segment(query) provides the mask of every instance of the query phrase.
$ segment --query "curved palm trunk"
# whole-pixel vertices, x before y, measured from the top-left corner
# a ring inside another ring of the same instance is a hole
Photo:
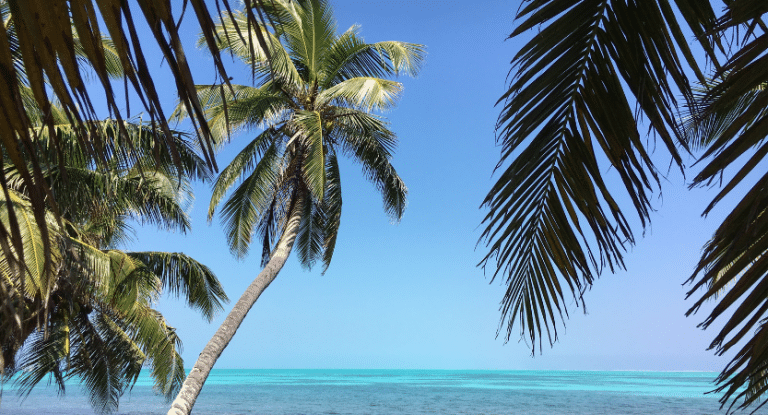
[[[233,337],[249,311],[261,294],[275,278],[284,265],[291,251],[301,219],[301,208],[296,208],[287,226],[270,259],[264,268],[244,292],[222,324],[200,354],[194,366],[184,382],[167,415],[188,415],[191,411],[200,392],[213,366]]]

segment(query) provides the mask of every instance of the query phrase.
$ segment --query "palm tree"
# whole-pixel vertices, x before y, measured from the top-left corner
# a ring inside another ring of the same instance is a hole
[[[278,0],[259,10],[272,25],[252,26],[249,36],[254,38],[259,31],[267,39],[268,49],[249,46],[234,28],[245,24],[249,10],[233,14],[215,26],[220,39],[219,48],[231,52],[253,68],[255,87],[235,85],[230,89],[209,85],[197,86],[213,136],[222,142],[236,131],[260,127],[261,131],[222,171],[214,185],[209,214],[210,219],[229,190],[235,187],[222,206],[222,216],[231,250],[238,256],[245,256],[255,233],[262,244],[262,270],[247,289],[200,355],[168,414],[189,414],[212,367],[257,299],[278,274],[291,252],[295,250],[301,263],[309,268],[319,259],[326,270],[332,259],[340,221],[342,203],[338,154],[350,156],[362,166],[364,174],[382,194],[385,210],[394,221],[399,220],[405,207],[407,189],[390,162],[397,138],[379,112],[393,107],[403,88],[401,84],[383,77],[404,73],[415,76],[425,55],[421,45],[392,41],[366,44],[355,25],[339,36],[329,3],[321,0],[292,1]]]
[[[94,407],[104,413],[116,409],[120,396],[134,384],[143,365],[150,365],[157,390],[169,398],[176,394],[184,378],[184,366],[179,351],[181,344],[174,330],[152,306],[164,289],[184,298],[210,321],[227,298],[212,271],[185,254],[160,252],[126,252],[116,248],[129,234],[128,219],[184,232],[190,228],[184,206],[191,197],[189,178],[207,179],[211,173],[182,134],[175,134],[174,141],[182,168],[173,163],[169,152],[153,154],[155,140],[161,132],[139,122],[123,124],[131,141],[126,143],[114,120],[103,121],[96,125],[103,137],[111,137],[107,170],[95,170],[93,158],[80,144],[70,123],[61,117],[56,125],[57,142],[65,145],[57,148],[42,127],[38,133],[38,158],[49,159],[56,151],[65,164],[44,169],[44,176],[59,209],[59,220],[51,213],[47,214],[53,267],[45,268],[43,258],[43,234],[36,225],[25,185],[14,165],[6,161],[5,173],[8,178],[8,194],[0,196],[0,223],[7,224],[13,213],[20,226],[27,261],[22,279],[11,270],[12,262],[0,257],[0,276],[22,299],[15,307],[22,309],[21,332],[8,326],[14,316],[0,309],[3,325],[0,335],[2,354],[2,371],[8,376],[20,371],[18,379],[22,392],[27,393],[47,375],[51,375],[61,391],[65,391],[65,380],[72,378],[83,381]],[[117,152],[129,145],[139,157],[130,165],[121,164]]]
[[[584,293],[603,270],[624,269],[623,254],[637,240],[624,210],[634,211],[643,229],[650,220],[652,194],[659,190],[659,174],[640,129],[647,129],[681,170],[684,156],[699,145],[706,146],[700,158],[708,163],[694,179],[693,185],[707,184],[724,172],[742,154],[752,151],[752,156],[714,199],[707,212],[764,158],[768,101],[764,85],[768,77],[765,55],[768,50],[768,28],[761,19],[768,9],[764,0],[727,1],[723,15],[717,16],[710,2],[683,0],[624,1],[586,0],[577,2],[526,1],[520,9],[513,38],[535,27],[537,32],[514,57],[509,89],[498,102],[504,105],[497,124],[498,140],[502,145],[501,175],[482,204],[488,208],[483,237],[490,249],[480,265],[495,267],[494,277],[502,277],[509,286],[501,303],[502,316],[499,331],[505,330],[508,340],[517,324],[520,336],[530,341],[534,351],[545,336],[552,344],[557,338],[557,327],[567,317],[566,296],[572,296],[582,306]],[[705,328],[728,310],[732,314],[710,347],[722,355],[742,339],[749,339],[718,378],[723,406],[730,400],[744,409],[767,391],[768,344],[763,341],[768,300],[762,287],[767,283],[763,221],[765,176],[745,196],[709,242],[690,281],[694,282],[689,296],[705,291],[687,314],[693,314],[704,301],[717,298],[719,302],[701,326]],[[690,48],[681,26],[687,26],[711,64],[712,76],[707,78]],[[622,190],[607,187],[602,172],[607,165],[621,177]],[[685,65],[705,90],[697,94],[686,74]],[[616,190],[630,197],[631,207],[618,204]],[[724,35],[736,41],[728,51],[719,42]]]
[[[32,147],[19,142],[21,166],[11,153],[4,153],[0,210],[0,229],[16,229],[20,238],[4,245],[0,264],[0,295],[3,299],[0,316],[0,382],[19,372],[20,391],[27,393],[48,374],[64,392],[66,379],[75,378],[84,381],[95,409],[107,412],[117,408],[119,397],[134,384],[143,365],[151,365],[157,391],[169,398],[175,395],[184,378],[183,361],[178,351],[181,345],[174,330],[152,306],[163,290],[185,298],[191,307],[199,310],[209,321],[227,299],[213,272],[185,254],[161,252],[126,252],[118,249],[131,233],[126,219],[184,232],[190,228],[185,208],[192,196],[189,179],[210,180],[210,167],[193,149],[186,135],[149,123],[116,120],[80,121],[81,112],[72,113],[54,100],[46,112],[37,100],[23,54],[23,37],[12,2],[0,1],[0,11],[8,38],[19,96],[31,127]],[[73,29],[73,52],[78,62],[115,79],[126,76],[126,60],[121,57],[120,45],[98,34],[101,64],[89,60],[88,45]],[[44,188],[46,195],[45,223],[40,223],[33,195]],[[38,171],[41,182],[31,183],[25,179],[25,169]]]
[[[119,109],[117,93],[110,79],[111,52],[125,69],[121,74],[127,95],[129,85],[137,96],[150,124],[162,132],[155,145],[169,151],[175,164],[179,159],[155,85],[144,51],[154,43],[139,38],[136,21],[145,21],[176,84],[180,100],[199,128],[198,139],[207,167],[217,170],[211,151],[212,141],[194,87],[194,82],[180,38],[178,28],[188,6],[192,6],[186,16],[195,16],[213,56],[216,71],[224,81],[228,79],[216,44],[212,18],[207,0],[192,0],[181,3],[169,0],[144,1],[99,0],[96,8],[92,0],[69,0],[52,3],[48,0],[0,0],[0,13],[3,26],[0,30],[0,63],[4,75],[0,81],[0,128],[0,150],[15,167],[26,187],[36,222],[44,236],[48,234],[46,214],[58,212],[50,198],[41,166],[47,160],[38,160],[34,150],[36,124],[24,110],[30,100],[49,115],[57,104],[75,128],[73,132],[81,142],[93,141],[93,155],[98,164],[107,156],[100,153],[109,137],[101,136],[98,129],[89,128],[102,117],[96,114],[86,82],[87,73],[94,73],[103,90],[107,108],[119,129],[130,116],[130,107]],[[13,269],[20,270],[26,262],[19,225],[14,219],[0,227],[0,248],[7,259],[14,262]],[[12,306],[20,300],[13,289],[0,280],[0,306],[18,315],[12,321],[20,321],[22,317]],[[52,266],[52,246],[48,245],[49,238],[45,236],[43,250],[45,268]],[[229,0],[215,0],[218,15],[231,10]],[[114,51],[105,50],[102,40],[105,31],[114,42]],[[56,128],[52,117],[46,116],[42,125],[52,131]],[[118,154],[126,163],[133,155],[129,147]],[[248,22],[254,24],[261,20],[249,11]],[[19,71],[25,71],[26,84],[18,83]],[[4,170],[0,170],[0,187],[6,188]],[[243,0],[249,6],[271,0]],[[31,88],[32,95],[24,96],[21,85]],[[257,32],[255,41],[264,45],[264,38]],[[27,160],[20,155],[24,150],[31,159]],[[121,128],[120,133],[125,136],[129,133]]]

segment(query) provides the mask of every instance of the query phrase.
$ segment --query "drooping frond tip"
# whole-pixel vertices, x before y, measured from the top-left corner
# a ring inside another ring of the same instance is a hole
[[[511,36],[516,37],[536,27],[537,33],[514,55],[509,89],[498,102],[503,106],[497,125],[498,142],[502,145],[498,179],[482,203],[490,211],[484,219],[485,229],[481,237],[490,250],[479,265],[491,266],[508,287],[501,304],[501,328],[505,323],[507,340],[517,324],[522,338],[530,340],[532,348],[545,337],[552,343],[557,337],[557,327],[567,315],[566,297],[572,297],[583,306],[583,294],[603,270],[623,269],[626,246],[635,242],[633,227],[602,171],[617,175],[642,228],[650,219],[652,193],[659,188],[659,176],[638,126],[641,117],[681,169],[680,148],[687,148],[678,127],[675,90],[682,91],[685,97],[691,96],[689,83],[681,64],[681,56],[698,70],[667,1],[623,2],[592,0],[576,2],[526,2],[517,15],[519,24]],[[710,5],[685,4],[698,23],[702,16],[714,16]]]

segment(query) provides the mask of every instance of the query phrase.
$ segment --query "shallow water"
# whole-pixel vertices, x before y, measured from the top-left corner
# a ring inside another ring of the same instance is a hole
[[[219,369],[212,372],[195,407],[195,414],[231,415],[238,414],[467,414],[648,414],[658,415],[713,414],[721,413],[717,396],[704,394],[710,390],[716,373],[706,372],[591,372],[569,371],[450,371],[416,370],[236,370]],[[12,384],[5,384],[0,413],[24,415],[41,414],[94,414],[78,384],[68,387],[66,397],[59,398],[54,388],[42,385],[37,387],[26,400],[21,400]],[[151,379],[143,373],[131,392],[123,397],[117,414],[164,414],[169,407],[164,399],[153,394]]]

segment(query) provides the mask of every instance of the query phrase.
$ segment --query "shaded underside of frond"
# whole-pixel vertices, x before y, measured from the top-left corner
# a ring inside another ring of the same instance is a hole
[[[241,85],[232,85],[231,89],[221,85],[196,85],[199,99],[203,103],[208,120],[208,124],[217,145],[221,145],[228,142],[232,136],[239,132],[251,130],[257,127],[269,128],[284,120],[286,111],[295,104],[276,88],[274,83],[268,82],[258,88]],[[180,106],[174,116],[182,118],[187,115]]]
[[[175,296],[186,299],[189,306],[197,309],[210,321],[218,311],[223,309],[222,303],[229,300],[215,275],[209,268],[190,257],[181,253],[153,252],[131,252],[127,254],[142,263],[150,272],[158,277],[167,291]]]
[[[279,239],[297,192],[306,190],[299,179],[301,172],[297,159],[279,143],[272,142],[256,164],[249,159],[256,154],[250,154],[242,158],[239,156],[253,151],[250,145],[224,170],[221,177],[231,168],[232,176],[227,176],[225,181],[218,181],[213,193],[222,197],[240,176],[245,176],[226,199],[221,211],[221,215],[231,252],[240,257],[244,257],[247,253],[254,234],[263,242],[262,258],[264,262],[270,257],[273,246]],[[272,138],[282,137],[283,132],[272,132]],[[216,206],[212,198],[209,210],[211,215]],[[269,129],[261,135],[269,133]]]
[[[751,34],[758,28],[763,34],[743,36],[738,49],[714,76],[691,108],[689,122],[691,139],[706,146],[701,159],[707,161],[694,179],[692,186],[709,185],[723,181],[723,176],[728,177],[704,212],[708,213],[741,185],[754,181],[719,227],[704,249],[695,271],[689,281],[692,285],[687,297],[699,296],[687,315],[694,314],[706,301],[716,301],[715,306],[700,326],[705,329],[718,319],[726,321],[709,346],[720,356],[734,350],[736,354],[717,378],[721,404],[730,404],[729,409],[765,405],[764,394],[768,388],[768,272],[768,175],[757,167],[764,163],[768,148],[765,140],[768,135],[768,101],[768,31],[760,17],[768,11],[763,1],[744,0],[732,3],[719,23],[721,30],[737,28]]]
[[[495,268],[493,276],[503,278],[508,287],[501,304],[500,332],[506,323],[506,339],[510,339],[514,326],[518,324],[521,337],[531,341],[532,348],[545,336],[552,344],[557,338],[557,327],[567,314],[566,297],[572,297],[583,306],[583,294],[604,269],[622,269],[626,245],[635,243],[631,224],[616,200],[616,191],[608,188],[602,171],[608,164],[618,177],[643,228],[649,219],[651,196],[660,182],[638,126],[641,116],[678,165],[682,164],[678,149],[682,142],[676,117],[677,107],[674,95],[679,90],[687,97],[691,95],[681,61],[696,66],[670,6],[665,0],[636,2],[591,0],[575,2],[551,1],[526,1],[518,14],[519,24],[511,38],[536,27],[537,33],[514,57],[509,90],[499,101],[504,104],[497,126],[498,140],[502,146],[499,178],[482,204],[490,210],[484,221],[486,227],[481,237],[490,249],[480,265]],[[710,5],[690,5],[685,5],[714,20]]]
[[[364,176],[371,182],[382,195],[383,208],[393,222],[397,222],[402,218],[407,202],[407,187],[391,163],[391,159],[398,142],[397,136],[390,130],[387,122],[381,117],[351,108],[335,108],[335,113],[331,118],[334,128],[332,135],[340,144],[342,154],[350,157],[361,165]]]

